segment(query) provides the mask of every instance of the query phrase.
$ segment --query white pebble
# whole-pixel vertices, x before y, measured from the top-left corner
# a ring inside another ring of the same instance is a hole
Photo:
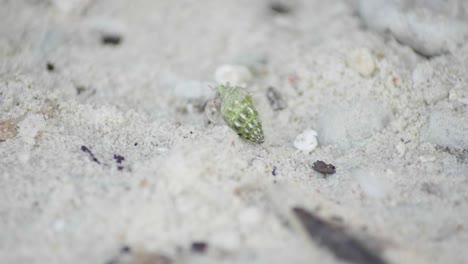
[[[370,76],[375,70],[375,64],[374,59],[371,53],[368,49],[362,48],[364,49],[359,49],[352,51],[349,55],[347,59],[348,66],[363,76]]]
[[[293,143],[294,147],[302,151],[307,153],[311,151],[317,147],[318,143],[317,139],[317,135],[318,135],[316,131],[311,129],[307,129],[297,136]]]
[[[228,83],[234,86],[244,86],[252,79],[252,75],[250,71],[247,67],[240,65],[223,65],[218,67],[215,73],[215,79],[218,84],[222,84],[224,85]]]

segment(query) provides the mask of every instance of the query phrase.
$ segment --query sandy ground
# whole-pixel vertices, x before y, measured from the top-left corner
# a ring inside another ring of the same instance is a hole
[[[428,7],[425,20],[420,20],[420,0],[397,11],[387,6],[390,19],[403,15],[412,31],[383,16],[371,16],[384,7],[373,9],[371,1],[288,1],[272,9],[269,1],[73,0],[1,0],[0,5],[0,140],[0,250],[1,263],[335,263],[349,259],[337,257],[337,249],[316,237],[305,230],[291,208],[299,206],[333,226],[337,226],[366,245],[386,263],[466,263],[468,259],[468,68],[468,45],[453,38],[463,36],[468,16],[468,6],[462,1],[441,1],[437,14],[448,21],[445,27],[434,26],[436,8]],[[209,122],[203,110],[204,103],[214,95],[215,72],[224,63],[248,67],[252,77],[246,80],[263,123],[266,140],[262,145],[251,144],[241,139],[224,123]],[[295,138],[307,128],[318,132],[318,147],[306,153],[293,147]],[[266,96],[268,86],[274,86],[288,104],[285,109],[274,112]],[[336,165],[336,173],[326,177],[310,168],[317,159]],[[193,242],[203,242],[208,247],[196,246]]]

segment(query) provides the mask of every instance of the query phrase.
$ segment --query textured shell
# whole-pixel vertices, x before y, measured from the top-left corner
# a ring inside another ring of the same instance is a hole
[[[221,85],[217,87],[217,89],[221,96],[222,100],[221,109],[221,113],[226,123],[230,127],[242,138],[251,142],[259,144],[264,143],[264,135],[258,113],[253,103],[252,98],[248,92],[244,88],[238,87],[233,87]]]

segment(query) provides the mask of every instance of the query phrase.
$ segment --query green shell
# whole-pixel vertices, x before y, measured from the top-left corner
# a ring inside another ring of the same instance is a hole
[[[244,88],[238,87],[233,87],[221,85],[217,87],[217,91],[220,93],[222,101],[221,108],[221,113],[225,122],[242,138],[254,143],[260,144],[264,142],[264,135],[258,113],[253,103],[251,95]]]

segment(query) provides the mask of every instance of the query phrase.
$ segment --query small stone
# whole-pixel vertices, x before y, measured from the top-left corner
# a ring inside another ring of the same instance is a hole
[[[358,49],[351,52],[347,58],[347,62],[348,66],[357,72],[361,75],[365,77],[372,75],[376,68],[373,56],[371,53],[368,49],[362,48],[363,49]]]
[[[336,172],[336,168],[334,165],[325,163],[325,162],[318,160],[317,161],[313,163],[312,168],[314,170],[325,175],[329,174],[333,174]]]
[[[217,83],[223,85],[230,84],[230,86],[245,86],[253,77],[250,71],[247,67],[240,65],[222,65],[216,69],[215,75],[215,79]]]
[[[11,119],[4,121],[0,122],[0,142],[3,141],[10,139],[14,137],[18,134],[17,127],[14,123],[12,119]]]
[[[316,148],[318,144],[317,138],[317,134],[318,135],[316,131],[311,129],[307,129],[297,136],[293,143],[294,147],[304,152],[308,153]]]

